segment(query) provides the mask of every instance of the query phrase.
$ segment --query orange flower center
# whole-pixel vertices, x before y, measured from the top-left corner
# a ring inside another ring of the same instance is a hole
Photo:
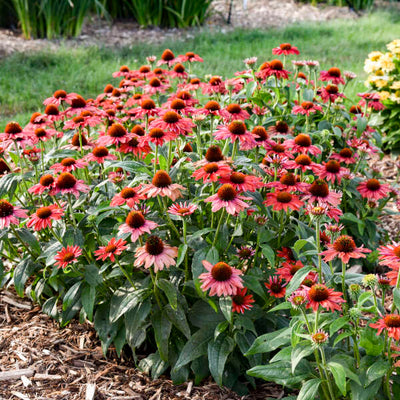
[[[75,258],[75,257],[74,253],[70,252],[65,252],[62,258],[63,263],[64,262],[70,262],[74,260]]]
[[[302,265],[300,263],[296,263],[291,265],[290,274],[293,275],[300,269],[302,268]]]
[[[338,162],[335,160],[330,160],[326,163],[325,167],[326,171],[332,173],[337,173],[339,172],[341,167],[339,162]]]
[[[162,241],[159,237],[155,236],[149,236],[146,242],[145,247],[147,253],[154,256],[158,255],[162,253],[164,249],[164,245]]]
[[[167,49],[162,53],[161,58],[164,61],[170,61],[174,59],[175,58],[174,54],[171,50]]]
[[[275,125],[276,130],[280,133],[287,133],[289,128],[288,124],[286,122],[282,121],[277,121]]]
[[[34,124],[41,123],[39,122],[35,122],[35,120],[36,118],[41,116],[42,115],[38,112],[36,112],[32,114],[30,121],[30,123]]]
[[[217,163],[208,163],[208,164],[204,166],[204,171],[209,174],[217,172],[219,168]]]
[[[5,200],[0,200],[0,218],[1,218],[7,217],[13,214],[14,209],[13,205],[8,202]]]
[[[281,43],[283,44],[279,44],[281,45],[279,46],[281,50],[290,50],[292,47],[290,43]]]
[[[231,278],[232,274],[232,269],[227,263],[221,262],[219,262],[213,266],[211,270],[211,274],[214,279],[219,282],[222,282],[227,281]]]
[[[121,124],[117,123],[113,124],[108,128],[107,134],[111,137],[118,138],[125,136],[127,132],[126,131],[126,130]]]
[[[121,93],[118,89],[114,88],[112,92],[112,96],[117,97],[118,97],[122,94]]]
[[[310,138],[309,135],[303,134],[299,134],[294,140],[296,144],[303,147],[307,147],[311,146],[312,143]]]
[[[95,147],[92,152],[94,156],[99,157],[104,157],[108,156],[109,152],[107,148],[103,146],[97,146],[99,147]]]
[[[235,199],[237,194],[235,189],[234,188],[231,184],[223,184],[219,189],[217,193],[219,198],[224,201],[231,201]]]
[[[177,73],[183,73],[185,71],[185,67],[180,63],[176,64],[174,67],[174,71]]]
[[[200,79],[198,78],[194,78],[190,80],[190,83],[194,85],[194,84],[198,84],[200,83]]]
[[[214,101],[209,101],[205,104],[204,108],[210,111],[216,111],[220,110],[220,106],[218,102]]]
[[[354,241],[351,237],[346,235],[343,235],[338,238],[335,241],[333,245],[334,250],[338,252],[347,253],[353,252],[356,248],[356,245]]]
[[[229,124],[228,129],[232,134],[237,135],[244,135],[246,132],[246,128],[245,124],[241,121],[234,121]]]
[[[84,118],[82,116],[78,116],[73,118],[73,122],[77,124],[83,122],[84,122]]]
[[[143,128],[139,125],[135,125],[132,129],[131,132],[139,136],[144,136],[145,134],[145,132]]]
[[[284,175],[280,178],[280,183],[284,185],[290,186],[294,186],[296,183],[296,178],[294,174],[292,173],[288,173]]]
[[[327,183],[323,181],[318,179],[310,186],[309,191],[313,196],[318,197],[326,198],[329,194],[329,188]]]
[[[122,199],[127,199],[134,198],[136,196],[136,192],[133,188],[127,187],[123,189],[122,189],[120,193],[120,197],[124,198]]]
[[[321,284],[314,284],[310,289],[308,293],[310,300],[316,302],[321,302],[328,299],[329,297],[329,292],[325,285]]]
[[[362,112],[360,107],[354,105],[350,107],[349,112],[353,114],[360,114]]]
[[[298,156],[297,156],[295,160],[296,163],[303,166],[307,166],[311,164],[311,160],[309,156],[307,155],[302,154]]]
[[[327,85],[325,89],[326,89],[326,91],[330,94],[337,94],[338,92],[339,91],[337,86],[335,85]]]
[[[36,213],[37,217],[39,217],[41,219],[45,219],[51,216],[52,214],[52,210],[48,207],[42,207],[38,209]]]
[[[129,67],[125,65],[120,67],[120,72],[129,72]]]
[[[233,172],[230,177],[230,181],[235,184],[241,184],[245,183],[245,181],[246,175],[240,172]]]
[[[150,86],[153,87],[160,87],[161,85],[161,81],[157,78],[152,78],[149,83]]]
[[[157,171],[154,177],[153,176],[152,184],[157,187],[160,188],[164,188],[170,186],[172,183],[172,181],[170,177],[166,171],[160,170],[161,171]]]
[[[333,67],[329,69],[328,72],[329,75],[335,77],[339,77],[337,78],[341,77],[341,72],[339,68]]]
[[[256,136],[255,140],[258,142],[264,141],[269,138],[267,132],[264,127],[260,126],[257,126],[253,128],[252,133]]]
[[[137,147],[139,144],[138,140],[135,138],[131,138],[128,143],[129,146],[132,147]]]
[[[2,174],[6,172],[9,172],[10,170],[10,169],[6,162],[2,159],[0,159],[0,174]]]
[[[149,73],[151,70],[149,66],[143,65],[145,66],[141,66],[139,69],[139,72],[142,73]]]
[[[86,139],[85,135],[81,134],[81,139],[79,138],[80,134],[76,132],[72,138],[71,143],[72,145],[77,147],[80,146],[80,141],[82,142],[82,146],[86,146],[88,143],[87,139]]]
[[[165,134],[163,130],[159,128],[154,128],[150,130],[149,135],[151,138],[155,138],[156,139],[164,137]]]
[[[104,93],[112,93],[112,92],[114,88],[111,84],[107,84],[104,89]]]
[[[70,189],[74,187],[77,181],[73,175],[67,172],[63,172],[65,173],[61,173],[56,182],[56,186],[60,189]]]
[[[380,182],[376,179],[370,179],[366,182],[366,186],[368,190],[373,191],[377,191],[379,190],[381,186]]]
[[[73,99],[72,99],[71,103],[71,107],[74,108],[82,108],[86,106],[86,101],[82,96],[78,95]]]
[[[176,112],[172,111],[167,111],[164,115],[163,117],[163,121],[167,123],[173,124],[178,122],[180,118],[180,117]]]
[[[146,99],[141,102],[141,108],[145,110],[150,110],[155,108],[156,106],[154,101],[150,99]]]
[[[65,167],[71,166],[75,164],[76,164],[76,160],[72,158],[66,158],[61,161],[61,165]]]
[[[301,103],[301,107],[305,110],[307,110],[312,109],[314,105],[313,102],[307,101]]]
[[[177,93],[177,98],[179,99],[186,100],[190,100],[192,98],[191,94],[187,91],[181,91]]]
[[[278,202],[283,203],[289,203],[292,199],[292,195],[290,193],[283,191],[284,192],[279,192],[276,197]]]
[[[384,317],[384,319],[385,325],[389,328],[400,328],[400,316],[395,314],[390,314]]]
[[[41,138],[46,136],[46,132],[43,128],[40,128],[36,129],[34,133],[37,138]]]
[[[222,82],[221,78],[216,76],[212,77],[209,81],[209,84],[213,86],[217,86],[221,84]]]
[[[207,150],[205,157],[206,160],[210,162],[217,162],[222,161],[224,157],[223,156],[221,149],[216,145],[211,145]]]
[[[348,148],[343,148],[345,149],[342,149],[339,153],[341,157],[346,158],[351,158],[353,154],[353,151],[352,150]]]
[[[45,110],[45,114],[50,115],[58,115],[59,113],[59,111],[56,105],[52,104],[50,104],[46,106]]]
[[[16,122],[9,122],[6,126],[4,132],[8,134],[16,134],[22,132],[22,129],[20,125]]]
[[[54,92],[53,97],[57,99],[64,98],[67,96],[67,92],[63,90],[58,90]]]
[[[227,107],[227,111],[231,114],[239,114],[242,110],[240,106],[241,105],[235,104],[229,104]]]
[[[281,144],[277,144],[272,146],[272,150],[277,153],[284,153],[285,151],[285,147]]]
[[[171,108],[175,110],[181,110],[185,108],[185,104],[183,100],[179,99],[176,99],[171,102]]]
[[[128,215],[126,219],[126,224],[130,227],[136,229],[142,227],[145,223],[146,222],[144,217],[142,213],[137,211],[131,211]]]
[[[117,246],[114,244],[110,244],[106,246],[104,250],[107,253],[113,253],[117,250]]]
[[[46,187],[52,185],[54,181],[54,177],[53,176],[48,174],[49,175],[45,175],[40,178],[40,183],[41,185]]]
[[[273,70],[283,70],[283,63],[279,60],[275,60],[277,59],[273,60],[268,64],[270,64],[270,68]]]

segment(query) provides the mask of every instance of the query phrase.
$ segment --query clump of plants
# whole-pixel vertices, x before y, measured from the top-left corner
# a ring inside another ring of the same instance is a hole
[[[242,393],[257,385],[257,377],[283,385],[291,392],[298,390],[298,399],[357,399],[392,398],[399,385],[397,372],[400,332],[400,280],[400,243],[387,243],[387,232],[378,223],[387,203],[397,197],[397,190],[389,185],[369,163],[379,154],[380,135],[368,123],[373,108],[368,93],[360,94],[366,104],[362,108],[344,94],[356,76],[335,66],[321,70],[318,61],[288,61],[300,53],[298,49],[287,42],[273,49],[271,59],[258,64],[256,57],[244,60],[245,68],[229,78],[210,74],[206,79],[195,74],[196,64],[204,60],[192,51],[180,56],[166,49],[160,57],[148,56],[144,65],[132,69],[125,65],[113,74],[115,81],[93,100],[60,89],[44,101],[43,111],[35,113],[25,127],[10,121],[0,136],[0,228],[0,282],[4,287],[13,284],[19,296],[27,295],[63,326],[74,318],[92,321],[105,351],[132,354],[133,361],[154,378],[167,373],[177,384],[193,378],[196,383],[211,375],[216,382]],[[364,273],[348,272],[356,264],[361,265]],[[381,275],[374,274],[379,263]]]

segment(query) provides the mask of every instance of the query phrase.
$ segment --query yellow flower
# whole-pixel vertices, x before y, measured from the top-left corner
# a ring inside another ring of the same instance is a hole
[[[396,89],[394,90],[400,89],[400,81],[395,81],[395,83],[394,81],[390,87],[392,89]]]
[[[381,69],[385,72],[390,72],[394,70],[395,69],[395,65],[393,61],[393,55],[390,53],[385,53],[384,55],[380,57],[379,62]]]
[[[378,70],[380,69],[380,65],[377,61],[373,61],[369,59],[366,59],[364,65],[364,71],[369,74],[373,73]]]
[[[383,100],[387,100],[390,96],[390,92],[386,91],[381,91],[380,93],[379,91],[380,100],[385,101]]]
[[[378,61],[383,54],[382,52],[378,51],[375,51],[371,52],[368,56],[369,60],[372,61]]]
[[[394,102],[399,103],[400,103],[400,90],[397,90],[397,91],[389,96],[389,99]]]
[[[377,87],[380,88],[386,87],[388,83],[386,80],[382,79],[377,79],[379,80],[375,80],[375,82],[374,82]]]
[[[387,49],[393,53],[395,54],[399,54],[400,52],[400,39],[396,39],[391,42],[392,43],[387,44]]]

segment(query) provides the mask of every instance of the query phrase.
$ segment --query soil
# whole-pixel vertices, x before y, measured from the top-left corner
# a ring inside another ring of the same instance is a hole
[[[180,29],[141,28],[137,23],[130,21],[117,21],[110,25],[104,21],[92,19],[85,24],[82,34],[78,38],[63,40],[48,40],[44,39],[28,40],[23,38],[20,31],[0,29],[0,59],[15,52],[25,52],[49,49],[53,50],[62,45],[75,47],[81,45],[90,46],[97,45],[109,47],[131,46],[140,43],[158,43],[164,40],[183,40],[193,38],[202,30],[209,30],[225,34],[235,28],[266,29],[273,27],[283,27],[295,22],[312,21],[324,21],[336,18],[357,18],[357,14],[345,7],[321,6],[315,7],[309,4],[298,3],[293,0],[234,0],[231,15],[230,25],[226,24],[229,12],[229,0],[215,0],[209,17],[204,26],[200,28]]]

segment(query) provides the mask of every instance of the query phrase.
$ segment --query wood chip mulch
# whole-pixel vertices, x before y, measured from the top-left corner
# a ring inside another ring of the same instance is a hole
[[[133,367],[133,363],[123,358],[119,360],[112,350],[104,357],[96,334],[92,326],[74,321],[65,328],[60,329],[57,323],[49,317],[40,312],[40,308],[18,297],[10,290],[1,290],[0,295],[0,400],[18,399],[31,400],[147,400],[252,400],[279,399],[285,396],[281,387],[270,383],[262,384],[253,394],[242,397],[225,388],[221,388],[209,379],[200,386],[194,386],[192,382],[177,386],[165,377],[153,380]]]

